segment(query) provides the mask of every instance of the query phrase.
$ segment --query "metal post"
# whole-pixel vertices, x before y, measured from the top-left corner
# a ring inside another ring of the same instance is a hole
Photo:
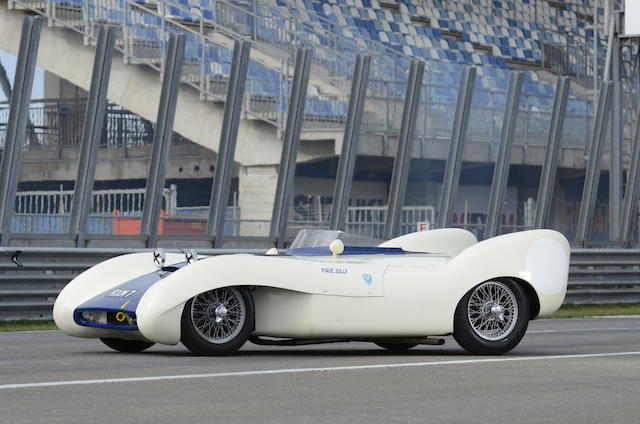
[[[10,239],[11,224],[15,205],[15,197],[18,184],[21,158],[26,132],[35,68],[40,37],[43,20],[41,18],[25,17],[23,21],[18,59],[15,74],[13,91],[10,101],[10,107],[5,144],[0,167],[0,246],[8,246]]]
[[[330,230],[344,230],[348,207],[352,186],[359,139],[359,135],[366,95],[371,61],[371,56],[358,55],[356,59],[351,89],[349,105],[342,142],[342,146],[334,188]]]
[[[11,85],[8,76],[0,58],[0,88],[3,92],[5,96],[9,101],[11,97]]]
[[[458,188],[469,116],[469,113],[477,69],[474,67],[465,67],[462,72],[455,112],[453,124],[453,129],[450,147],[444,173],[440,199],[439,212],[439,227],[442,228],[451,226],[451,213],[455,203],[455,198]]]
[[[395,158],[389,190],[389,198],[387,210],[384,238],[389,239],[398,235],[400,229],[401,211],[404,203],[414,137],[414,132],[421,96],[422,84],[425,66],[425,61],[412,61],[409,71],[409,75],[406,92],[397,151]]]
[[[100,25],[99,30],[93,67],[91,85],[86,107],[80,155],[74,189],[73,201],[68,233],[77,235],[77,247],[84,247],[86,225],[91,206],[91,201],[94,182],[97,157],[100,146],[106,111],[107,95],[116,33],[114,28]]]
[[[614,53],[617,49],[617,38],[615,35],[615,20],[613,15],[610,19],[604,19],[608,27],[606,32],[607,32],[608,41],[607,46],[608,46],[605,58],[605,67],[603,75],[603,79],[608,81],[611,79],[614,60]]]
[[[140,234],[147,237],[147,247],[155,247],[157,239],[157,229],[162,203],[166,172],[169,159],[174,120],[184,55],[185,43],[184,35],[179,35],[175,33],[170,33],[165,62],[159,106],[154,134],[152,150],[144,202]]]
[[[221,245],[225,220],[225,216],[229,195],[237,137],[243,100],[251,46],[250,42],[244,41],[235,41],[232,63],[227,92],[219,145],[211,194],[206,234],[213,238],[213,246],[217,248]]]
[[[559,155],[568,95],[570,84],[570,80],[566,77],[560,77],[557,82],[556,86],[554,104],[553,106],[544,162],[542,168],[537,198],[536,214],[534,228],[546,228],[552,198]]]
[[[576,235],[575,241],[580,244],[584,244],[587,237],[587,229],[591,222],[594,213],[599,180],[602,155],[603,140],[607,127],[607,120],[613,85],[610,81],[602,81],[601,88],[599,94],[598,103],[591,140],[591,144],[589,152],[589,157],[586,171]]]
[[[622,200],[623,176],[623,146],[622,98],[622,84],[618,79],[614,77],[613,84],[612,102],[613,104],[611,110],[612,117],[609,129],[611,143],[610,148],[609,181],[609,235],[611,241],[620,240],[620,224]]]
[[[485,239],[497,235],[500,227],[502,207],[506,191],[511,160],[511,153],[516,127],[516,122],[519,106],[523,77],[523,72],[512,72],[510,77],[499,148],[494,170],[489,200],[489,205],[487,215],[487,220],[484,235]]]
[[[621,225],[621,239],[627,242],[631,234],[633,217],[636,216],[639,198],[640,176],[640,120],[638,120],[635,131],[635,134],[632,142],[633,144],[632,154],[630,160],[630,167],[623,201]]]
[[[270,235],[277,239],[276,246],[283,249],[288,216],[288,210],[292,198],[296,164],[301,128],[303,120],[307,89],[312,59],[312,50],[299,48],[296,55],[296,60],[292,85],[288,106],[286,125],[283,140],[283,145],[271,222]]]
[[[607,128],[610,141],[609,186],[609,226],[610,240],[619,240],[622,197],[623,175],[622,152],[622,139],[623,135],[622,126],[622,86],[620,82],[620,58],[619,27],[620,23],[619,14],[615,13],[610,16],[609,39],[606,67],[607,71],[604,76],[605,79],[613,82],[611,117],[612,124]]]
[[[11,84],[5,69],[0,60],[0,88],[4,93],[7,100],[11,100],[11,94],[12,90],[11,88]],[[28,118],[27,125],[27,134],[29,141],[29,145],[33,146],[38,145],[39,142],[37,134],[35,133],[34,126],[29,116]]]

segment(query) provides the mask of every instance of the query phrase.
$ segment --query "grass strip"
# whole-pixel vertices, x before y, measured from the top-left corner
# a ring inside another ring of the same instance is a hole
[[[636,303],[632,304],[565,304],[549,318],[576,318],[596,316],[609,316],[632,315],[640,315],[640,303]]]
[[[54,321],[35,321],[22,320],[18,321],[0,321],[0,332],[23,331],[33,331],[52,330],[56,330],[57,328]]]

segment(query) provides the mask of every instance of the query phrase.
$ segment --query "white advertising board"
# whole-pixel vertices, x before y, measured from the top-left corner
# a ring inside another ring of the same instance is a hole
[[[625,0],[624,27],[624,31],[625,35],[630,36],[640,36],[640,0]]]

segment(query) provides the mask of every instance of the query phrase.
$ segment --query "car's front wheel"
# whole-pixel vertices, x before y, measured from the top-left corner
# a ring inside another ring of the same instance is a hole
[[[491,280],[480,284],[468,292],[459,303],[456,309],[454,320],[454,338],[464,349],[473,354],[494,355],[504,354],[514,348],[520,342],[526,331],[530,315],[528,298],[522,286],[510,280]]]
[[[101,341],[107,346],[117,351],[126,353],[130,353],[139,352],[145,350],[154,345],[154,342],[149,342],[133,340],[128,340],[113,338],[100,338]]]
[[[235,352],[244,344],[253,330],[254,320],[254,307],[251,295],[248,289],[241,287],[223,287],[202,293],[189,300],[185,305],[182,315],[181,328],[182,333],[181,340],[186,347],[193,352],[200,355],[225,355]]]

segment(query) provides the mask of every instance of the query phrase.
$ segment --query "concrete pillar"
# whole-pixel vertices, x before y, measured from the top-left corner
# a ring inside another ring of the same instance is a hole
[[[82,135],[84,115],[88,92],[72,83],[49,72],[45,72],[44,77],[44,98],[49,99],[60,99],[58,103],[48,104],[44,117],[44,124],[48,127],[57,129],[57,131],[50,131],[45,134],[44,144],[53,146],[62,145],[79,145]]]
[[[241,167],[238,174],[239,180],[239,189],[238,204],[240,208],[240,217],[242,220],[239,231],[241,236],[268,236],[269,234],[274,201],[278,177],[278,166],[274,165],[267,165],[263,166],[247,166]],[[259,222],[246,222],[255,220]]]
[[[54,74],[49,72],[44,72],[44,98],[51,99],[85,99],[89,96],[87,91],[62,78],[61,78]]]

